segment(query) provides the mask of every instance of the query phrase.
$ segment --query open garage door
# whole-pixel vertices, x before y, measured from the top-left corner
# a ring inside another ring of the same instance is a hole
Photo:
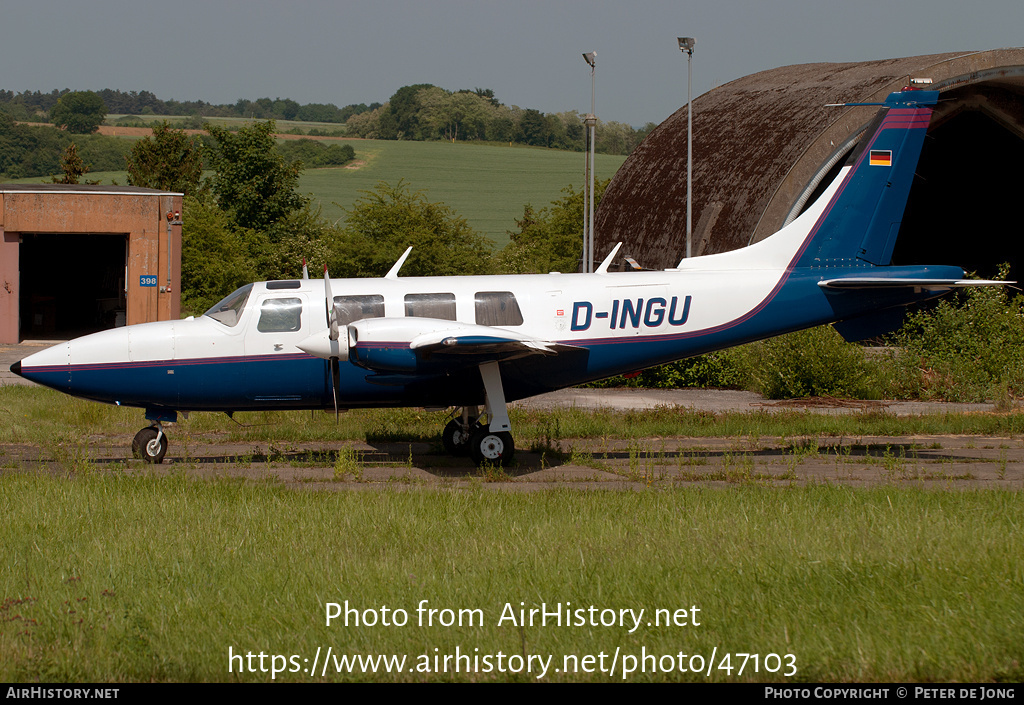
[[[127,234],[23,234],[20,255],[20,339],[67,339],[125,324],[126,300],[125,284],[128,238]]]

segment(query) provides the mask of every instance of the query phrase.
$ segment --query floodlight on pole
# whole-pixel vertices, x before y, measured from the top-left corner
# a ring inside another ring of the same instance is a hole
[[[691,94],[692,72],[692,57],[695,45],[695,37],[678,37],[678,43],[679,49],[687,54],[688,79],[687,85],[687,210],[686,249],[686,258],[690,258],[692,253],[692,154],[692,105]]]
[[[594,262],[594,172],[595,146],[595,130],[597,119],[595,115],[595,89],[596,51],[592,51],[581,54],[591,69],[592,89],[592,99],[591,112],[583,118],[587,126],[590,143],[589,153],[585,149],[584,212],[584,229],[583,272],[593,272]]]

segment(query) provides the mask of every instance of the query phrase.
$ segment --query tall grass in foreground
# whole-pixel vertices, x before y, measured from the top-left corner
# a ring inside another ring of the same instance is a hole
[[[644,492],[545,491],[534,493],[455,491],[304,493],[262,484],[84,474],[65,478],[8,473],[0,480],[0,681],[269,680],[269,673],[228,673],[228,651],[296,655],[312,660],[318,647],[339,652],[420,655],[463,653],[552,654],[557,668],[566,654],[624,653],[697,654],[732,652],[795,654],[798,672],[793,681],[1018,681],[1024,678],[1024,564],[1020,561],[1024,507],[1019,493],[998,491],[942,493],[887,487],[867,491],[825,486],[779,490],[745,487],[722,491],[694,488]],[[640,628],[497,625],[505,602],[517,608],[571,602],[573,607],[647,609]],[[411,617],[406,627],[325,625],[324,604],[347,601],[360,609],[406,609]],[[415,609],[422,599],[434,608],[482,610],[483,625],[417,627]],[[328,670],[327,680],[532,679],[535,675],[335,674]],[[700,626],[647,627],[653,609],[687,609],[698,606]],[[741,678],[713,668],[711,680],[785,680],[779,675],[748,670]],[[692,674],[637,674],[629,680],[704,680]],[[547,680],[607,680],[607,674],[548,673]],[[278,680],[320,680],[301,672],[278,674]]]

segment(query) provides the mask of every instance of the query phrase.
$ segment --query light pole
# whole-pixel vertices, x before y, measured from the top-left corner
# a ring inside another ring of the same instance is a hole
[[[681,51],[687,53],[688,76],[687,87],[687,115],[688,119],[687,130],[687,215],[686,238],[686,258],[691,258],[692,235],[692,111],[691,90],[692,68],[692,56],[695,44],[695,37],[678,37],[678,45]]]
[[[588,129],[589,143],[589,153],[585,150],[584,214],[584,271],[588,273],[593,272],[594,257],[594,181],[595,132],[597,119],[595,113],[595,85],[596,51],[583,53],[583,57],[591,69],[592,89],[592,99],[591,112],[583,118]]]

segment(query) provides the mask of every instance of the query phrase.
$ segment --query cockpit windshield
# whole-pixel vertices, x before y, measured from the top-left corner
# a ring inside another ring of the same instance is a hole
[[[244,308],[254,284],[247,284],[230,294],[212,307],[204,314],[230,327],[234,327],[238,322],[241,313]]]

